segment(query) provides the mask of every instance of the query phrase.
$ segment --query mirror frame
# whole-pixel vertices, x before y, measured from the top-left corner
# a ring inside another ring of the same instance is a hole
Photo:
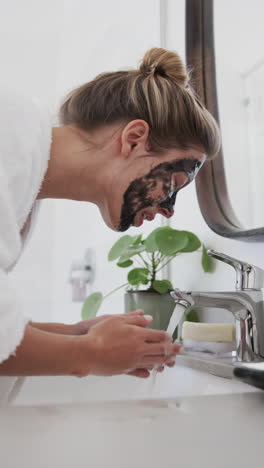
[[[193,87],[207,108],[219,124],[219,118],[217,94],[215,59],[214,31],[213,0],[186,0],[185,9],[185,21],[186,63],[188,68],[191,72],[193,79]],[[214,160],[206,162],[196,177],[196,188],[198,200],[201,212],[208,226],[217,234],[224,237],[236,239],[243,241],[264,241],[264,227],[254,229],[246,230],[239,221],[232,207],[229,197],[224,165],[224,156],[221,148]]]

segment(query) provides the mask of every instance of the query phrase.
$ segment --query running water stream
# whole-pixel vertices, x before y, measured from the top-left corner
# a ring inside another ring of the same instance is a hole
[[[185,307],[178,303],[175,307],[171,316],[167,329],[167,333],[168,333],[172,336],[182,317],[186,309]],[[158,372],[159,365],[158,365],[153,368],[151,377],[150,386],[150,395],[152,395],[154,391],[156,381],[156,377]],[[165,348],[165,356],[168,354]]]

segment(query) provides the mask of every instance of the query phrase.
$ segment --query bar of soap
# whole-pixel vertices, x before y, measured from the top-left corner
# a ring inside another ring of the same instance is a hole
[[[182,336],[183,340],[203,341],[208,342],[218,342],[231,343],[235,341],[235,324],[227,324],[221,323],[217,324],[213,323],[197,323],[185,321],[182,328]]]

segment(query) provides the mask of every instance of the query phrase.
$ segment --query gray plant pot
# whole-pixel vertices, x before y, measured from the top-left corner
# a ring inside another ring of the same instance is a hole
[[[175,307],[175,302],[169,293],[163,294],[156,293],[152,292],[140,291],[127,291],[124,296],[125,306],[125,313],[127,313],[139,309],[143,309],[146,315],[150,315],[153,317],[153,321],[149,327],[154,329],[167,330],[168,325],[173,311]]]

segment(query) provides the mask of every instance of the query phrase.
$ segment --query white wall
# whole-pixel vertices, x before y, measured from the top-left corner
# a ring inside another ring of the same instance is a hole
[[[21,2],[12,0],[1,4],[0,53],[2,62],[0,83],[3,87],[6,82],[43,98],[54,110],[65,93],[73,87],[91,79],[99,72],[137,65],[145,50],[153,46],[160,45],[159,16],[159,0],[110,1],[102,0],[95,2],[84,0],[52,0],[46,2],[25,0]],[[94,288],[106,292],[125,281],[125,272],[114,267],[106,261],[107,253],[113,242],[120,236],[105,227],[95,206],[87,204],[67,201],[47,201],[38,229],[16,273],[17,282],[22,285],[25,305],[34,310],[35,318],[39,320],[57,320],[71,322],[80,319],[80,304],[71,304],[71,293],[68,277],[71,261],[80,258],[87,247],[95,247],[97,256],[97,272]],[[224,239],[214,234],[206,225],[200,213],[194,186],[185,189],[178,197],[175,216],[172,222],[173,227],[195,231],[207,245],[264,267],[264,244],[252,244]],[[206,275],[201,271],[199,254],[193,254],[177,259],[172,268],[172,278],[175,286],[185,289],[232,289],[234,285],[234,273],[229,266],[219,264],[214,275]],[[184,54],[184,0],[168,0],[167,27],[164,46]],[[101,312],[122,312],[122,291],[107,301]],[[229,319],[228,312],[215,315],[215,320]],[[145,222],[144,231],[152,229],[154,224]],[[237,147],[234,140],[234,152]]]

